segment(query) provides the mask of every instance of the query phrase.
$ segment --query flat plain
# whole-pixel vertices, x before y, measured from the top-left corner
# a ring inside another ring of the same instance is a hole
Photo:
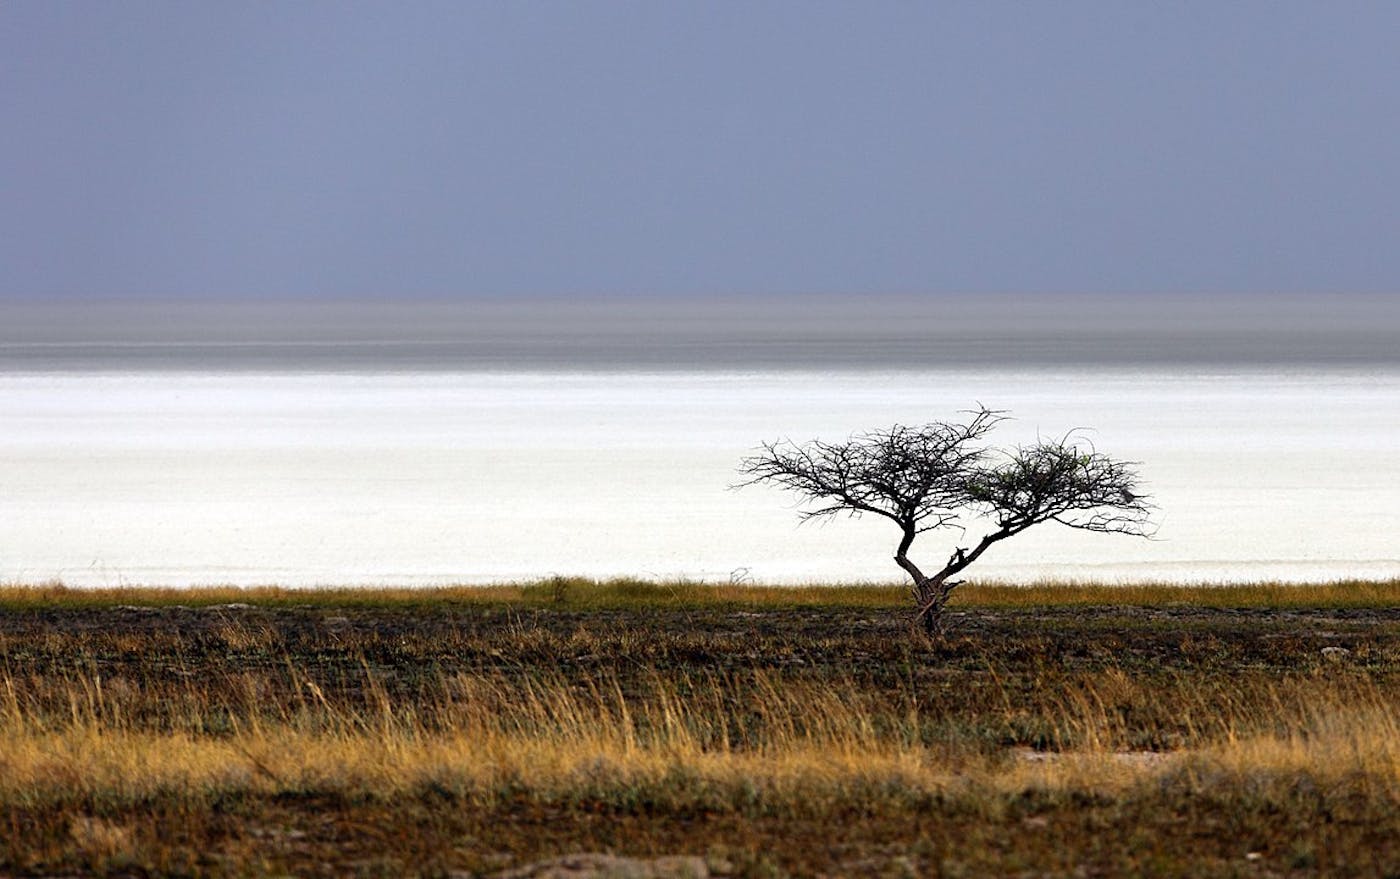
[[[643,860],[613,864],[630,875],[835,876],[1400,875],[1400,581],[1216,587],[966,586],[955,597],[949,637],[933,643],[910,633],[904,590],[894,587],[777,588],[558,579],[521,586],[414,590],[0,588],[0,873],[23,875],[499,875],[569,853],[602,852]]]

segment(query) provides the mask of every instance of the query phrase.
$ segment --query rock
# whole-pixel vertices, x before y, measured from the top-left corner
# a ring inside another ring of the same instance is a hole
[[[493,874],[494,879],[708,879],[711,875],[705,859],[693,856],[670,856],[651,859],[621,857],[598,853],[578,853],[541,861]]]
[[[1324,658],[1331,662],[1341,662],[1351,655],[1351,651],[1346,648],[1334,646],[1321,648],[1321,653]]]

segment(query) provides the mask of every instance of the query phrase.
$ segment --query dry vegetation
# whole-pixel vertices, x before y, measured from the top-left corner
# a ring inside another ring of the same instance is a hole
[[[1400,583],[1231,588],[965,587],[954,606],[954,636],[938,646],[909,639],[902,589],[878,587],[804,590],[560,581],[485,590],[373,591],[0,589],[0,873],[483,875],[570,851],[703,855],[714,873],[741,875],[1400,875]]]
[[[0,585],[0,610],[106,608],[128,605],[201,607],[245,603],[262,607],[402,608],[417,609],[447,606],[609,608],[746,606],[751,607],[838,607],[901,608],[910,604],[909,588],[904,585],[873,584],[784,586],[620,579],[600,581],[574,577],[554,577],[546,580],[501,585],[395,588],[371,587],[322,587],[312,588],[205,586],[190,588],[129,587],[74,588],[58,583],[35,585]],[[1343,580],[1312,584],[1279,583],[1182,585],[1178,583],[1115,585],[1055,581],[1022,585],[970,582],[958,589],[956,606],[1004,609],[1079,606],[1242,608],[1400,608],[1400,581]]]

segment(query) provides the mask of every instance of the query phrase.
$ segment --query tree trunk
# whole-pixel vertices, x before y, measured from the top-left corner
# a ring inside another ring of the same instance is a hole
[[[970,554],[959,548],[946,566],[932,577],[926,576],[919,567],[908,558],[907,553],[917,533],[914,522],[904,524],[905,533],[895,555],[895,562],[910,575],[914,585],[911,591],[915,602],[916,612],[913,622],[915,630],[934,640],[940,640],[945,634],[944,608],[951,592],[962,581],[952,581],[951,577],[972,562],[996,538],[986,539]]]
[[[941,640],[946,633],[944,610],[951,588],[957,584],[946,584],[946,578],[935,577],[925,578],[917,589],[918,596],[915,621],[916,627],[922,631],[924,635],[934,640]]]
[[[942,606],[935,595],[921,603],[916,616],[916,626],[921,629],[925,636],[933,640],[941,640],[945,633],[943,622]]]

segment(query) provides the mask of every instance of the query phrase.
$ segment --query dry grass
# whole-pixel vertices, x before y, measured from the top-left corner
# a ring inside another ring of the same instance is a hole
[[[236,873],[297,866],[302,830],[288,829],[248,850],[236,844],[254,827],[279,827],[285,820],[271,804],[307,801],[333,841],[358,826],[342,814],[351,803],[401,840],[416,829],[403,826],[404,806],[438,801],[440,810],[506,821],[542,812],[556,825],[600,815],[731,817],[788,828],[859,818],[865,827],[947,814],[951,824],[1014,831],[1091,818],[1054,842],[1086,863],[1105,838],[1133,830],[1115,823],[1126,809],[1151,808],[1159,814],[1260,815],[1264,821],[1339,820],[1391,834],[1400,804],[1400,718],[1394,698],[1362,675],[1273,682],[1256,676],[1200,694],[1184,678],[1164,692],[1110,670],[1051,681],[1034,711],[1021,707],[1012,688],[1001,688],[1002,712],[980,722],[1007,730],[1032,720],[1048,728],[1044,751],[1018,746],[987,747],[983,738],[959,735],[939,704],[905,691],[892,700],[847,683],[818,683],[760,671],[729,677],[646,677],[641,690],[627,694],[619,678],[456,673],[437,680],[433,700],[399,704],[366,671],[357,703],[338,702],[307,678],[291,674],[301,694],[272,708],[258,698],[287,684],[247,676],[219,691],[195,682],[140,691],[85,675],[43,684],[4,678],[5,706],[0,716],[0,813],[45,815],[56,831],[38,862],[26,860],[32,841],[13,840],[2,862],[23,869],[61,864],[106,872],[137,865]],[[160,833],[162,815],[207,815],[240,803],[240,830],[181,851]],[[1170,751],[1138,751],[1130,714],[1162,700],[1186,719]],[[1261,848],[1293,865],[1316,863],[1319,842],[1286,849],[1256,826],[1243,856]],[[802,874],[798,853],[779,844],[733,871],[754,875],[770,874],[785,857]],[[1211,873],[1188,849],[1171,856],[1174,868]],[[141,700],[159,701],[167,722],[139,721]],[[685,850],[705,852],[713,843],[693,827]],[[869,872],[870,855],[862,855],[836,872]],[[1374,847],[1369,855],[1394,866],[1395,851]],[[334,848],[315,853],[337,872]],[[809,849],[815,842],[798,834],[785,843]],[[228,711],[229,722],[211,730],[209,719]],[[483,863],[462,853],[464,866]]]
[[[833,686],[757,671],[737,677],[647,678],[641,692],[625,694],[621,680],[611,676],[518,678],[502,674],[455,674],[436,681],[433,701],[396,704],[368,673],[358,703],[333,702],[312,680],[291,675],[300,694],[270,709],[258,696],[286,685],[245,676],[220,691],[196,682],[150,689],[84,675],[47,683],[0,677],[0,804],[85,801],[116,806],[169,795],[199,804],[229,792],[317,791],[391,798],[437,784],[481,805],[522,790],[548,800],[599,799],[619,806],[642,798],[674,808],[823,811],[838,801],[877,809],[972,792],[1010,796],[1028,790],[1101,795],[1186,770],[1202,785],[1213,774],[1262,777],[1303,773],[1322,786],[1367,779],[1377,793],[1400,794],[1400,707],[1367,678],[1272,680],[1256,678],[1194,694],[1183,679],[1172,689],[1152,688],[1112,670],[1063,678],[1042,694],[1034,719],[1046,729],[1039,751],[1025,747],[989,749],[979,740],[950,734],[940,707],[908,692],[876,697],[851,684]],[[1164,699],[1183,720],[1170,751],[1142,752],[1127,714]],[[1012,730],[1033,716],[1002,689],[1003,714],[981,719],[988,725]],[[163,715],[154,723],[144,702],[156,702]]]
[[[249,604],[262,607],[413,608],[472,606],[570,607],[584,609],[657,607],[746,607],[753,608],[832,607],[896,608],[909,604],[909,591],[899,584],[820,584],[782,586],[623,579],[600,581],[577,577],[555,577],[544,580],[510,584],[434,587],[236,587],[232,586],[76,588],[57,582],[41,584],[0,584],[0,609],[53,608],[107,608],[125,605],[198,607],[227,604]],[[1108,584],[1052,581],[1020,585],[972,582],[954,592],[953,606],[996,608],[1107,606],[1242,608],[1400,607],[1400,581],[1343,580],[1318,583],[1183,584],[1179,583]]]
[[[1077,597],[1055,611],[1027,615],[1015,592],[989,594],[1001,604],[959,620],[963,634],[937,648],[911,641],[891,604],[823,604],[830,591],[785,604],[697,587],[695,604],[667,605],[654,593],[586,593],[557,600],[520,591],[471,602],[446,589],[428,604],[379,592],[336,603],[287,591],[199,593],[205,609],[115,610],[117,604],[159,606],[164,593],[121,592],[99,606],[31,603],[0,614],[0,872],[381,874],[479,872],[569,850],[708,854],[731,874],[1123,874],[1233,875],[1258,868],[1276,873],[1377,875],[1400,869],[1400,616],[1390,611],[1249,612],[1077,610]],[[1349,652],[1334,662],[1319,648],[1342,645]]]
[[[1000,608],[1033,607],[1104,606],[1241,608],[1371,608],[1400,606],[1400,581],[1341,580],[1321,583],[1183,584],[1134,584],[1112,585],[1050,582],[1016,586],[972,583],[955,592],[955,602],[963,605]]]

